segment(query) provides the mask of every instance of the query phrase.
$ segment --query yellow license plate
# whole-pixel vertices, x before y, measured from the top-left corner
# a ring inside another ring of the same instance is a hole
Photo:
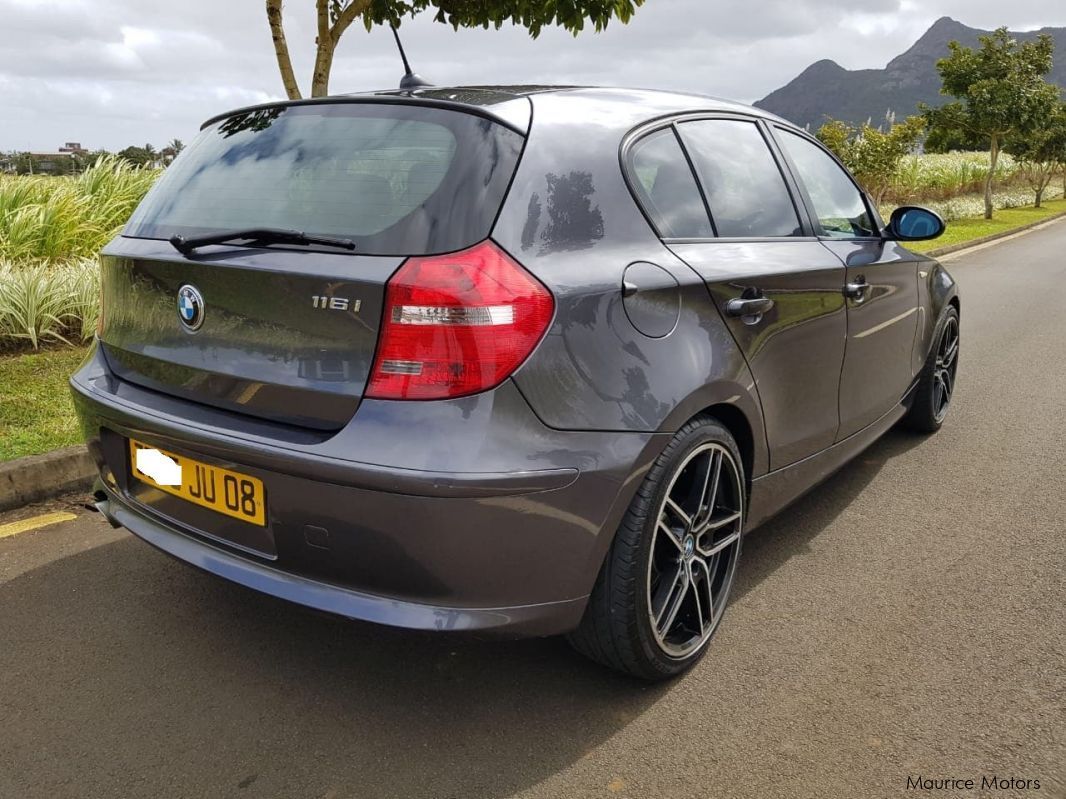
[[[163,491],[200,506],[260,526],[265,526],[265,491],[262,481],[256,478],[216,466],[209,465],[129,439],[132,476]]]

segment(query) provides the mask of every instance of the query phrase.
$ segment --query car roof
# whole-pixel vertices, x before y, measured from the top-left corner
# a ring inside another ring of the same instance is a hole
[[[677,113],[703,111],[740,113],[773,120],[794,127],[791,123],[764,110],[750,105],[713,96],[687,92],[636,88],[571,85],[480,85],[445,87],[430,86],[413,91],[399,90],[369,92],[351,96],[403,96],[455,102],[473,106],[490,107],[522,98],[535,99],[539,96],[565,94],[579,100],[584,99],[638,109],[642,107],[671,108]]]
[[[411,90],[384,90],[332,95],[326,97],[274,102],[232,110],[215,116],[203,123],[202,128],[223,118],[273,107],[325,103],[385,101],[400,104],[426,104],[441,107],[464,108],[503,123],[524,135],[528,130],[534,105],[555,100],[569,104],[576,103],[610,110],[616,125],[632,127],[644,121],[671,115],[695,112],[716,112],[739,113],[772,120],[793,127],[792,123],[756,107],[720,98],[693,93],[632,88],[534,84],[530,85],[482,85],[442,87],[432,86]]]

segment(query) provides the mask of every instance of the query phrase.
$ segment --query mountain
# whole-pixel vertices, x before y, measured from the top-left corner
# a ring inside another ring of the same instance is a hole
[[[876,125],[890,110],[901,118],[914,113],[919,102],[938,106],[951,99],[939,94],[941,82],[935,66],[937,60],[948,55],[948,42],[955,40],[966,46],[977,47],[979,36],[989,32],[968,27],[949,17],[941,17],[908,50],[890,61],[884,69],[847,70],[831,60],[822,60],[811,65],[792,81],[758,101],[756,105],[800,125],[816,130],[828,116],[858,125],[871,119]],[[1012,33],[1019,40],[1033,39],[1042,32],[1051,35],[1055,42],[1056,64],[1047,79],[1066,88],[1066,28],[1049,28],[1036,31]]]

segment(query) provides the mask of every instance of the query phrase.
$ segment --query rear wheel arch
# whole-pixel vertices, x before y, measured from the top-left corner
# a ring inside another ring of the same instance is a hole
[[[739,449],[744,470],[745,488],[747,494],[750,499],[752,477],[755,453],[755,441],[753,428],[745,413],[735,405],[724,403],[719,403],[706,408],[694,417],[704,416],[713,418],[724,426],[731,434]]]
[[[766,473],[769,469],[769,453],[765,433],[761,402],[749,372],[735,379],[719,380],[703,385],[674,406],[659,428],[658,432],[673,435],[685,425],[700,416],[709,416],[723,424],[735,439],[741,452],[747,482]]]
[[[630,481],[628,490],[621,492],[611,513],[604,526],[600,541],[590,556],[588,567],[591,582],[602,568],[609,549],[617,534],[618,528],[644,477],[667,448],[677,432],[697,419],[708,418],[721,424],[733,438],[740,453],[744,476],[745,501],[750,500],[752,480],[766,471],[768,464],[768,452],[762,424],[761,409],[757,397],[745,392],[741,385],[730,382],[707,384],[678,405],[643,450],[636,463],[641,479]]]
[[[726,605],[740,553],[744,513],[747,504],[740,474],[743,460],[731,431],[719,418],[700,412],[679,427],[656,457],[620,523],[600,567],[579,627],[568,638],[579,651],[602,664],[644,679],[657,680],[675,676],[690,667],[702,656]],[[697,457],[711,458],[702,464],[703,481],[689,468]],[[673,634],[675,617],[684,643],[667,640]],[[680,493],[670,494],[685,474],[689,476]],[[704,609],[710,610],[710,623],[705,625]],[[692,560],[698,560],[703,572],[698,571]],[[683,651],[673,651],[671,645],[681,646]],[[699,622],[693,627],[692,612]]]

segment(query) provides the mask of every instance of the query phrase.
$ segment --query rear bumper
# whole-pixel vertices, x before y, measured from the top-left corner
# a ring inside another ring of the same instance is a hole
[[[124,527],[159,550],[197,568],[260,592],[318,610],[350,618],[411,629],[458,632],[466,631],[503,632],[518,636],[552,635],[573,629],[579,622],[585,606],[586,598],[534,605],[488,608],[445,607],[368,594],[275,569],[201,541],[137,511],[135,507],[122,502],[115,493],[105,488],[108,498],[98,507],[113,524]]]
[[[107,493],[106,513],[124,527],[168,554],[219,576],[275,596],[343,616],[415,629],[496,631],[516,635],[545,635],[568,631],[578,623],[614,530],[661,442],[656,435],[553,431],[540,424],[512,383],[482,396],[447,402],[413,403],[365,402],[348,425],[331,437],[281,429],[118,382],[97,352],[71,380],[75,404]],[[130,479],[126,437],[260,478],[266,487],[268,524],[264,530],[185,503]]]

